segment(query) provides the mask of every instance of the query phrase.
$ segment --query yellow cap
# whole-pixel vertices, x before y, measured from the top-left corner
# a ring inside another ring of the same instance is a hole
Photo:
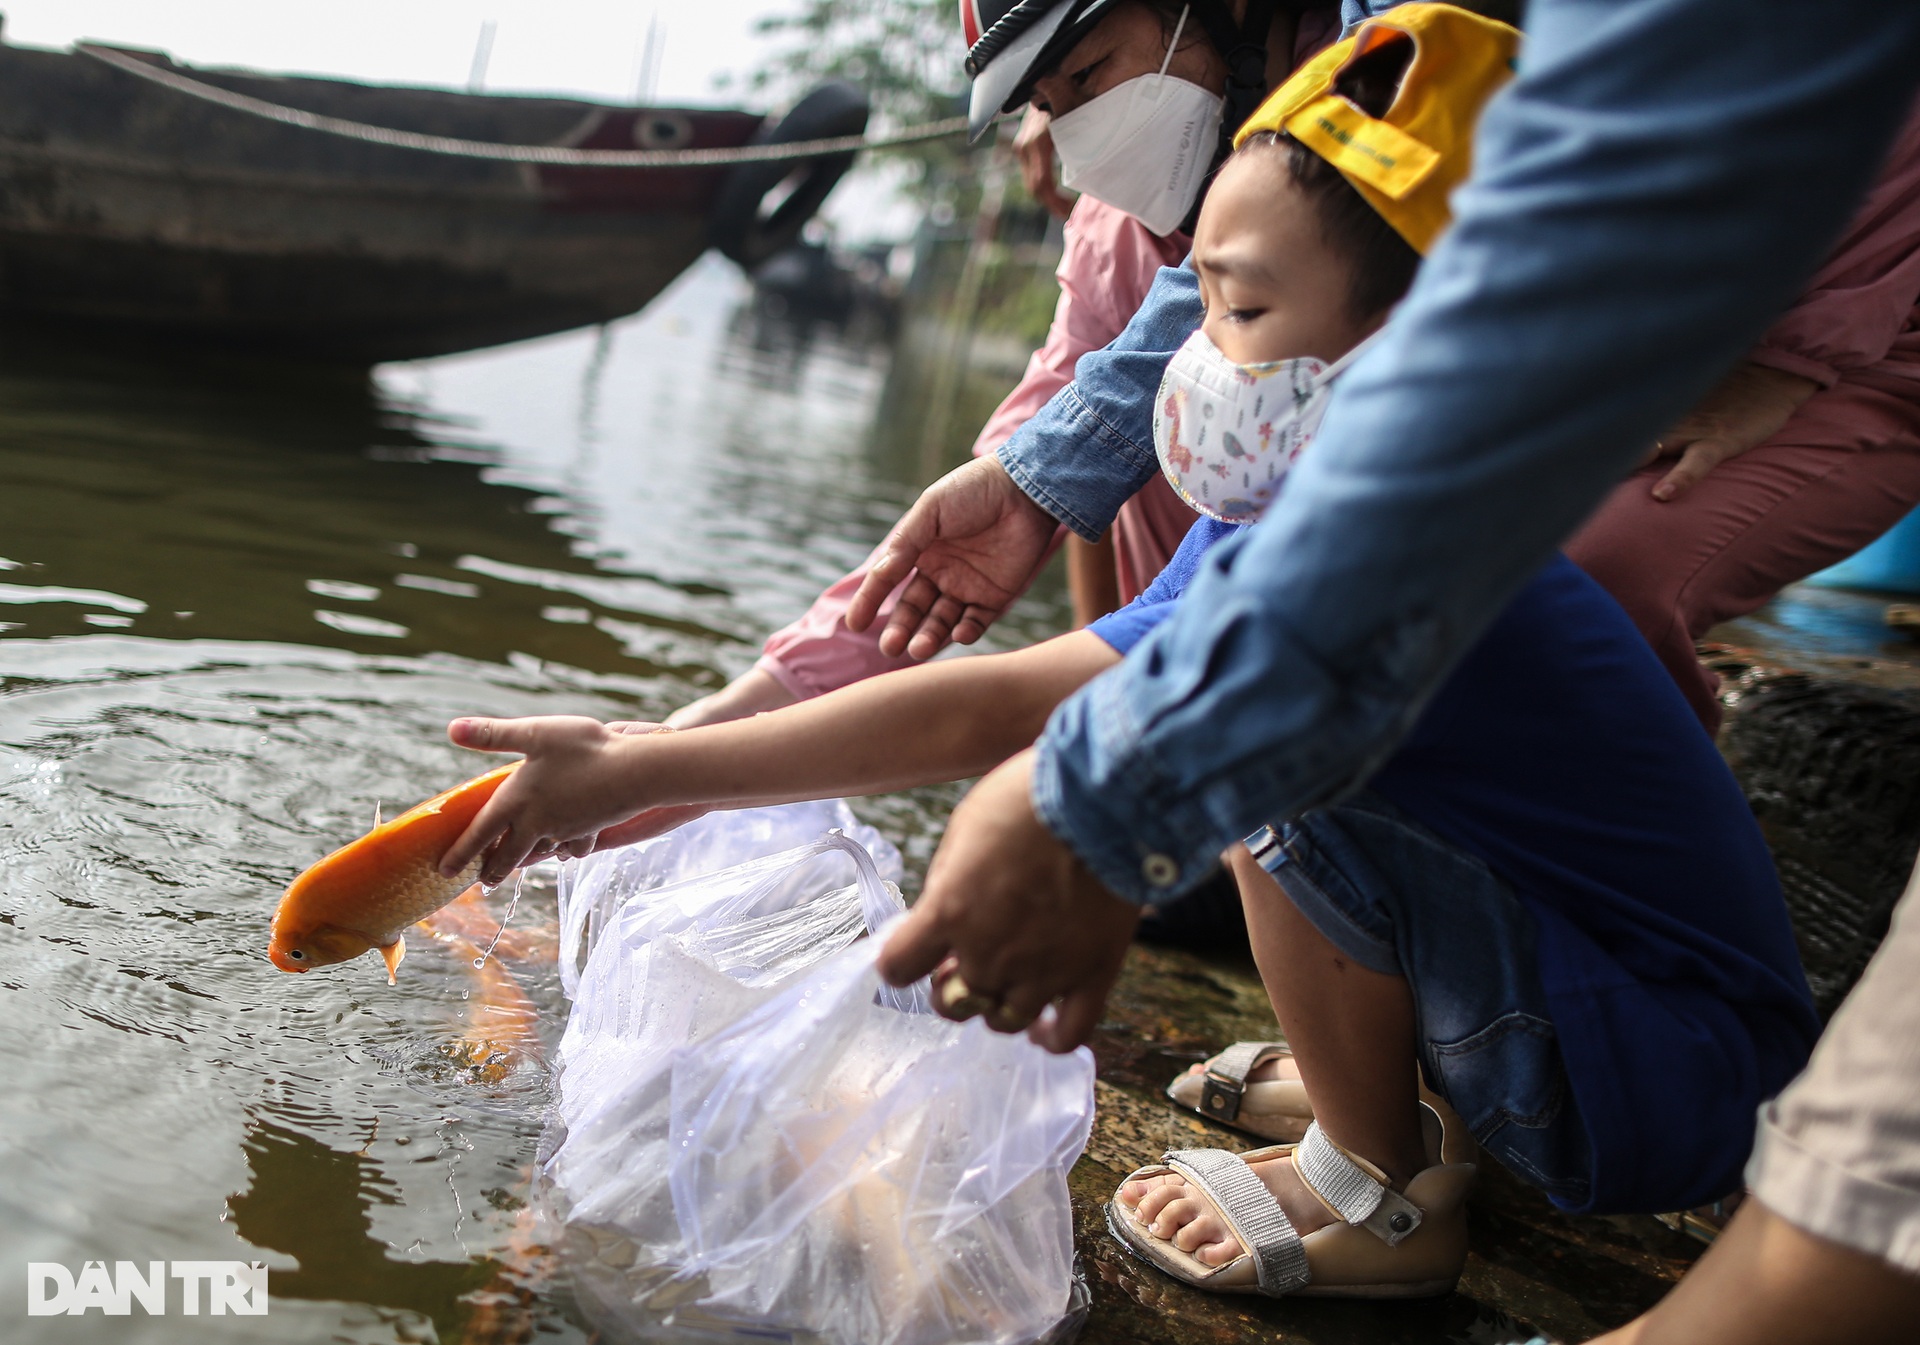
[[[1362,23],[1352,33],[1306,62],[1275,90],[1236,133],[1235,147],[1262,130],[1286,133],[1331,163],[1408,243],[1424,256],[1451,219],[1449,195],[1470,174],[1472,137],[1483,105],[1511,76],[1521,34],[1512,27],[1445,3],[1406,3]],[[1335,91],[1342,74],[1356,61],[1390,43],[1411,39],[1414,51],[1393,101],[1383,118],[1373,118]]]

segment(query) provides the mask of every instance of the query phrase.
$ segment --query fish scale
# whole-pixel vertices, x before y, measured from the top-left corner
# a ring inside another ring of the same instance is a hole
[[[437,863],[519,762],[515,762],[452,788],[390,820],[312,865],[289,886],[274,916],[268,956],[280,970],[296,973],[349,960],[371,949],[381,951],[391,984],[405,950],[403,931],[448,904],[473,885],[481,866],[478,858],[453,878],[440,875]]]

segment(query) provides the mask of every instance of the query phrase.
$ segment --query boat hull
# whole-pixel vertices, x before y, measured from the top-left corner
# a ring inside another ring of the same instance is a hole
[[[97,324],[355,363],[433,356],[609,320],[636,311],[683,271],[708,246],[707,214],[724,174],[710,169],[559,169],[454,157],[330,136],[200,101],[79,55],[0,47],[0,315]],[[287,106],[404,130],[510,143],[616,148],[742,145],[762,120],[740,112],[617,108],[572,100],[472,95],[194,70],[193,77]]]

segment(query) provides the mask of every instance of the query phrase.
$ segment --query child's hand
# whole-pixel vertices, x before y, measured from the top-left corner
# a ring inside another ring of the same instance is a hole
[[[457,745],[490,751],[523,753],[527,761],[510,776],[441,859],[441,872],[452,876],[477,857],[485,856],[480,881],[495,884],[526,862],[560,852],[585,853],[603,829],[638,819],[652,801],[639,795],[634,761],[645,733],[636,733],[639,725],[620,725],[620,731],[585,717],[551,716],[509,720],[465,718],[449,724],[449,739]]]
[[[591,843],[574,847],[569,853],[577,859],[593,852],[616,848],[660,836],[713,811],[708,804],[676,804],[652,808],[612,826],[603,829]],[[637,735],[671,731],[680,726],[642,721],[617,721],[605,725],[611,733]]]

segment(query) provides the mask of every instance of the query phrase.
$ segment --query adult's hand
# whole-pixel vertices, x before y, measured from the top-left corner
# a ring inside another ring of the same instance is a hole
[[[971,645],[1026,588],[1044,558],[1058,524],[1020,489],[994,457],[974,459],[928,487],[893,530],[883,554],[871,568],[851,601],[845,618],[848,628],[857,632],[868,628],[890,591],[912,574],[878,643],[885,654],[925,660],[951,641]]]
[[[1653,498],[1667,503],[1677,499],[1722,463],[1761,444],[1776,434],[1791,416],[1820,387],[1814,380],[1743,360],[1656,445],[1646,461],[1677,456],[1678,460],[1652,487]]]
[[[1054,145],[1051,137],[1049,115],[1029,104],[1012,144],[1026,188],[1031,196],[1051,213],[1064,221],[1070,213],[1076,198],[1061,191],[1056,178]]]
[[[922,896],[890,936],[878,962],[881,973],[898,986],[943,968],[961,977],[977,1012],[986,1008],[989,1025],[1008,1032],[1026,1027],[1034,1041],[1054,1052],[1070,1051],[1091,1037],[1131,940],[1141,912],[1107,890],[1034,814],[1029,795],[1033,753],[1029,748],[984,777],[953,812],[944,838],[930,866]],[[1041,1018],[1049,1004],[1058,1012]]]

